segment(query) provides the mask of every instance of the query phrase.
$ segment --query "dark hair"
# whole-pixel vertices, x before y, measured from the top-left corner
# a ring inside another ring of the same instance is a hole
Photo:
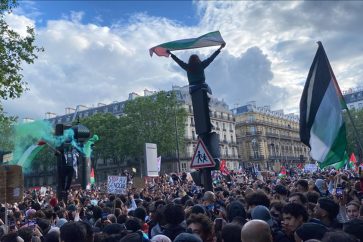
[[[222,237],[223,241],[234,242],[240,242],[241,240],[241,232],[242,226],[236,223],[231,223],[226,225],[225,225],[222,230]]]
[[[18,236],[21,237],[24,241],[25,242],[31,242],[32,237],[33,233],[33,229],[30,227],[23,227],[18,230]]]
[[[305,205],[308,201],[306,197],[303,193],[297,192],[296,193],[292,193],[289,197],[289,198],[294,196],[298,196],[300,201]]]
[[[196,64],[199,64],[201,61],[198,55],[194,54],[192,54],[189,58],[188,64],[192,65]]]
[[[300,204],[294,203],[290,203],[288,204],[287,204],[283,207],[282,212],[284,214],[289,214],[296,218],[298,218],[300,215],[303,219],[303,222],[306,222],[308,219],[308,214],[305,207]]]
[[[87,232],[85,227],[80,225],[81,224],[71,221],[66,223],[60,228],[60,237],[62,241],[67,242],[86,242],[87,240]]]
[[[185,213],[183,208],[181,205],[173,204],[168,204],[165,208],[164,212],[164,216],[166,220],[167,224],[177,225],[184,221],[185,215]]]
[[[284,203],[280,201],[273,201],[270,206],[270,209],[274,208],[281,213],[282,213],[282,210],[285,204],[286,203]]]
[[[246,201],[248,206],[255,206],[262,205],[266,207],[270,207],[270,201],[266,194],[260,191],[258,191],[250,194],[246,197]]]
[[[213,226],[212,222],[209,218],[209,217],[203,214],[191,214],[189,218],[188,218],[186,222],[188,226],[193,223],[201,225],[202,231],[203,234],[208,235],[212,234],[213,230]]]
[[[138,218],[143,222],[145,222],[146,214],[146,212],[144,208],[140,207],[139,207],[135,209],[134,212],[134,217]]]
[[[44,242],[59,242],[59,237],[60,237],[58,232],[56,231],[52,231],[44,235]]]
[[[17,242],[17,236],[18,236],[16,232],[13,232],[9,233],[5,235],[2,237],[1,238],[1,242]]]
[[[321,242],[343,242],[341,241],[348,242],[358,242],[358,240],[354,237],[353,236],[341,231],[337,231],[333,232],[329,232],[325,233],[324,237],[322,238]]]
[[[79,222],[75,222],[82,227],[84,227],[86,231],[86,241],[92,241],[93,235],[93,231],[92,226],[88,223],[84,221],[77,221]]]
[[[308,185],[308,181],[303,179],[301,179],[297,181],[295,185],[295,186],[299,185],[303,187],[305,191],[308,191],[309,186]]]
[[[308,201],[316,204],[319,199],[320,195],[318,192],[314,191],[310,191],[308,192],[307,192],[306,196]]]
[[[117,222],[118,224],[122,224],[125,223],[127,219],[127,215],[121,214],[117,217]]]

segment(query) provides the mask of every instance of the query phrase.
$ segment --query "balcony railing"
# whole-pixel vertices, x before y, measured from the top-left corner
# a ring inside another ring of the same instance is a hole
[[[249,156],[249,159],[255,161],[265,160],[264,159],[264,155],[259,155],[257,156]]]

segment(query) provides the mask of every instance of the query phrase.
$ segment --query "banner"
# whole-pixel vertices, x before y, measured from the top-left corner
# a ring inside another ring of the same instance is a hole
[[[107,192],[109,193],[116,194],[126,194],[127,192],[127,177],[123,176],[108,176],[107,188]]]
[[[316,164],[305,164],[304,171],[304,172],[311,173],[316,172],[318,168]]]

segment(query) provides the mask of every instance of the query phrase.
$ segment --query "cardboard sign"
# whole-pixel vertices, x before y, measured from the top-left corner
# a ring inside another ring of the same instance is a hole
[[[109,193],[116,194],[126,194],[127,192],[127,177],[125,176],[108,176],[107,188],[107,192]]]
[[[3,203],[5,202],[10,203],[21,202],[23,199],[24,181],[22,171],[22,167],[17,165],[2,165],[4,166],[0,166],[0,202]]]

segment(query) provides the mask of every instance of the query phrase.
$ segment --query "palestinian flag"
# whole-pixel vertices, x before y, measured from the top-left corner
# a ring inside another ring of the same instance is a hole
[[[308,75],[300,102],[300,135],[301,141],[311,148],[310,154],[313,159],[316,160],[321,168],[331,165],[343,160],[347,143],[346,136],[346,130],[342,114],[342,109],[347,108],[336,79],[322,44],[319,42],[319,46]]]
[[[190,49],[206,47],[213,46],[218,46],[225,43],[219,31],[214,31],[216,32],[211,32],[196,38],[178,40],[161,44],[157,46],[153,47],[149,50],[150,56],[152,56],[154,52],[156,55],[161,56],[170,57],[166,50],[179,50]]]
[[[220,172],[224,175],[226,176],[230,174],[230,173],[226,165],[226,160],[221,160],[220,168]]]
[[[354,153],[352,153],[349,159],[349,161],[348,168],[349,168],[357,172],[358,172],[358,170],[357,161],[355,156]]]
[[[279,178],[286,177],[287,174],[286,169],[283,165],[281,169],[281,170],[278,176]]]
[[[95,182],[95,177],[94,170],[92,167],[90,175],[90,182],[92,186]]]
[[[17,162],[15,163],[18,165],[23,167],[23,169],[28,169],[30,166],[31,162],[41,149],[43,149],[43,147],[45,147],[46,142],[42,141],[40,141],[36,144],[34,144],[28,147]]]

